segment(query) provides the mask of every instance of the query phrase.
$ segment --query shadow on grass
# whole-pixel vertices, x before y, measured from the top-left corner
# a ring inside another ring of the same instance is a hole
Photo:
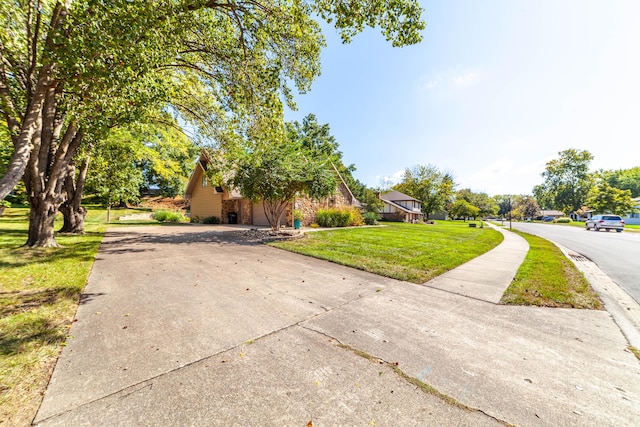
[[[59,288],[34,290],[16,291],[0,292],[0,317],[8,316],[22,312],[24,312],[46,305],[52,305],[57,303],[63,299],[74,299],[78,298],[78,290],[66,287],[57,287]]]
[[[24,266],[34,262],[43,263],[52,263],[67,259],[73,259],[79,261],[89,261],[93,259],[103,233],[97,232],[88,232],[82,235],[57,235],[56,240],[63,246],[59,248],[31,248],[20,245],[6,245],[3,249],[10,251],[10,256],[6,257],[0,258],[0,268],[12,268]],[[12,242],[19,242],[27,240],[27,232],[0,228],[0,234]]]

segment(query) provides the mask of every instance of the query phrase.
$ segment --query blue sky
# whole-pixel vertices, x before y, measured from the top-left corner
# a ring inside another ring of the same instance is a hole
[[[591,169],[616,169],[640,166],[640,24],[640,1],[534,0],[481,0],[421,1],[427,26],[422,44],[394,49],[377,30],[368,30],[355,38],[351,44],[342,45],[334,30],[327,27],[325,34],[328,44],[322,55],[322,73],[309,93],[297,96],[298,111],[287,113],[287,120],[300,120],[309,113],[316,114],[320,123],[328,123],[343,152],[345,163],[356,164],[355,177],[371,186],[379,186],[383,179],[397,180],[405,168],[418,164],[431,164],[453,173],[459,186],[492,194],[529,194],[540,181],[545,163],[567,148],[587,149],[595,156]]]

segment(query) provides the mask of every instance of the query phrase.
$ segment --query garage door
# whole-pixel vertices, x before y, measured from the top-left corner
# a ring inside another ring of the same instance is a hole
[[[263,208],[263,204],[264,203],[260,202],[253,205],[253,225],[260,226],[270,226]],[[286,224],[285,216],[284,211],[280,218],[280,224],[282,225]]]

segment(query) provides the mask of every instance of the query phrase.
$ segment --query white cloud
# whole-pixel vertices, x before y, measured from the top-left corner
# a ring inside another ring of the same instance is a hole
[[[433,74],[426,74],[421,77],[419,86],[422,90],[429,91],[439,87],[450,88],[458,88],[458,89],[470,87],[477,83],[481,75],[479,69],[462,69],[459,67],[455,67]]]
[[[401,181],[404,174],[404,170],[399,170],[390,175],[376,176],[376,180],[379,182],[382,187],[390,187],[397,184]]]
[[[461,88],[468,87],[474,85],[477,81],[479,77],[479,72],[475,71],[467,71],[467,72],[452,77],[452,81],[455,87]]]

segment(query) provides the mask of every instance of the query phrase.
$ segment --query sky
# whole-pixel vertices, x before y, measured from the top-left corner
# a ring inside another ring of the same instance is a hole
[[[340,146],[345,164],[356,164],[355,177],[369,186],[377,187],[388,181],[397,182],[407,167],[430,164],[453,174],[459,189],[466,188],[490,194],[531,194],[533,186],[541,183],[546,162],[558,157],[559,151],[574,148],[593,153],[592,170],[626,169],[640,165],[640,24],[640,0],[546,0],[421,0],[426,27],[421,44],[394,49],[377,30],[366,30],[347,45],[342,45],[334,28],[324,27],[328,46],[322,53],[322,75],[315,81],[311,91],[296,97],[298,110],[286,112],[286,119],[301,121],[309,113],[315,114],[321,124],[327,123]]]

